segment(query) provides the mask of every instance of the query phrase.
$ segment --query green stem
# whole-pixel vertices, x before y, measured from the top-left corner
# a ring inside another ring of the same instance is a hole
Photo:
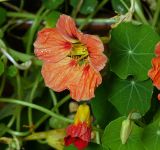
[[[3,2],[4,5],[16,11],[20,11],[20,10],[17,6],[13,5],[12,4],[7,2]]]
[[[157,4],[156,7],[157,5],[156,10],[153,17],[152,26],[154,27],[156,25],[158,18],[160,14],[160,0],[158,0]]]
[[[20,131],[21,127],[21,113],[22,107],[21,106],[17,106],[16,111],[16,130],[19,131]]]
[[[142,10],[142,8],[139,0],[135,0],[135,4],[134,2],[135,7],[135,11],[138,16],[144,24],[148,24],[148,21],[146,19]]]
[[[18,64],[14,59],[5,49],[1,48],[0,47],[0,51],[13,63],[18,69],[25,70],[29,68],[32,62],[29,60],[22,64]]]
[[[54,111],[67,101],[71,98],[69,93],[67,96],[66,96],[58,102],[56,106],[55,105],[52,111]]]
[[[9,127],[10,129],[13,124],[16,118],[16,117],[17,116],[13,115],[10,120],[8,124],[7,125],[8,129]]]
[[[38,76],[35,81],[34,85],[31,91],[29,99],[29,102],[32,103],[34,95],[35,95],[36,90],[38,86],[40,75],[39,73]],[[28,116],[29,126],[32,126],[33,125],[32,116],[32,108],[29,107],[28,110]]]
[[[90,18],[88,21],[88,23],[102,24],[110,24],[108,25],[115,23],[119,21],[115,18],[93,18],[95,19]],[[76,20],[77,24],[83,24],[84,23],[86,19],[82,18],[77,18]]]
[[[12,130],[13,129],[9,129],[6,131],[12,135],[17,136],[27,136],[29,133],[29,131],[24,132],[20,132]]]
[[[125,0],[120,0],[120,1],[129,12],[129,7],[127,5],[124,1]]]
[[[3,75],[1,82],[0,93],[0,98],[3,92],[6,80],[6,75]]]
[[[34,38],[35,32],[36,32],[38,27],[39,27],[40,22],[41,22],[48,12],[48,10],[46,10],[42,15],[43,10],[44,12],[44,7],[41,7],[38,12],[36,16],[35,20],[32,25],[30,29],[28,40],[27,46],[26,49],[26,53],[29,54],[31,52],[32,44]]]
[[[19,131],[20,131],[21,116],[21,108],[22,110],[21,106],[17,106],[16,113],[16,130]],[[21,99],[22,97],[22,93],[21,80],[19,73],[19,70],[16,77],[17,83],[17,91],[18,99]]]
[[[19,6],[20,11],[22,11],[24,6],[24,0],[21,0],[20,3],[20,8]]]
[[[50,88],[49,90],[50,94],[53,101],[53,106],[57,105],[57,101],[56,94],[54,92],[54,90],[53,92]],[[54,110],[58,113],[59,113],[58,109]]]
[[[57,103],[58,104],[54,106],[51,110],[53,112],[57,110],[60,106],[70,99],[70,95],[68,95],[66,96]],[[49,116],[50,115],[45,115],[42,117],[41,118],[35,125],[35,129],[39,127]]]
[[[84,23],[80,25],[82,26],[79,27],[80,31],[89,21],[102,7],[110,0],[103,0],[97,7],[95,11],[87,17]]]
[[[22,89],[21,85],[21,81],[19,73],[19,72],[18,70],[16,78],[17,84],[17,93],[18,99],[21,99],[22,97],[22,90],[20,89]]]
[[[26,13],[22,12],[24,13],[20,12],[7,12],[7,16],[13,18],[23,18],[30,19],[34,19],[37,17],[33,14],[29,13]]]
[[[66,122],[71,123],[73,122],[73,120],[66,118],[53,112],[52,111],[45,108],[41,106],[27,102],[25,102],[21,100],[14,99],[4,98],[0,98],[0,102],[4,102],[17,104],[33,108],[34,109],[38,110],[47,114],[50,116],[55,117],[55,118]]]
[[[72,13],[72,17],[75,19],[77,15],[77,14],[79,11],[82,5],[84,0],[79,0],[77,7],[74,9],[73,9]]]

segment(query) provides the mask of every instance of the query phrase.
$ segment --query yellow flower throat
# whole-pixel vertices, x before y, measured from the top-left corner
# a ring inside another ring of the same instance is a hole
[[[71,51],[69,55],[70,57],[75,59],[79,61],[78,62],[81,66],[85,61],[85,60],[88,56],[88,51],[85,45],[80,43],[74,43]]]

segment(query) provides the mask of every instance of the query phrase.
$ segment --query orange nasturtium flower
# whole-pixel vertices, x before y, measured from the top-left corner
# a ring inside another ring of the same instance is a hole
[[[155,52],[157,56],[158,57],[153,58],[152,61],[152,68],[149,70],[148,75],[152,80],[153,81],[153,85],[156,86],[160,91],[160,42],[158,42],[156,46]],[[159,93],[157,97],[158,99],[160,102],[160,95]]]
[[[71,125],[66,129],[67,135],[64,139],[66,147],[67,146],[71,144],[73,144],[79,149],[77,150],[82,150],[86,147],[87,147],[89,142],[91,138],[91,122],[90,109],[88,105],[84,104],[83,104],[79,106],[76,114],[74,120],[74,124]]]
[[[152,68],[149,70],[148,75],[152,80],[153,81],[153,85],[156,86],[160,91],[160,41],[156,46],[155,52],[157,56],[158,57],[153,58],[152,61]]]
[[[94,97],[94,91],[97,86],[101,84],[102,78],[99,71],[103,69],[107,61],[107,57],[103,53],[104,49],[103,44],[100,39],[96,36],[92,35],[84,34],[77,29],[75,23],[71,17],[66,15],[61,15],[56,25],[56,28],[46,28],[39,31],[37,38],[34,44],[36,56],[41,60],[43,60],[42,75],[44,79],[46,86],[58,92],[62,91],[66,89],[70,90],[71,97],[77,101],[82,100],[88,100]]]

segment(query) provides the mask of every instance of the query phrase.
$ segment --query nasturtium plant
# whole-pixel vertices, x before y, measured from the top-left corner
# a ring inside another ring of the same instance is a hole
[[[62,128],[66,128],[68,125],[68,123],[61,121],[53,117],[52,116],[49,120],[49,126],[52,128],[58,128],[56,129]]]
[[[119,79],[118,77],[114,76],[113,77],[111,80],[112,85],[109,86],[108,93],[108,100],[114,105],[121,115],[126,115],[130,112],[135,110],[136,111],[137,111],[143,115],[144,114],[149,110],[150,106],[153,89],[153,86],[151,81],[149,80],[142,81],[138,81],[133,78],[126,80]]]
[[[0,76],[3,74],[4,70],[4,64],[0,59]]]
[[[6,0],[0,0],[0,150],[7,149],[17,150],[24,149],[47,150],[55,149],[58,150],[160,150],[160,117],[159,113],[160,105],[160,10],[160,0],[54,0],[31,0],[33,1],[17,0],[12,1]]]
[[[120,133],[122,125],[122,121],[126,119],[126,117],[121,117],[111,122],[110,123],[105,129],[104,133],[102,137],[102,146],[104,147],[108,147],[112,150],[141,150],[145,150],[143,144],[141,140],[142,134],[143,129],[139,127],[135,124],[133,124],[132,130],[130,134],[126,143],[124,144],[122,144],[122,142],[120,138]]]
[[[100,87],[98,87],[95,93],[95,98],[92,99],[91,103],[91,107],[93,111],[93,115],[95,118],[95,122],[96,122],[101,126],[99,127],[105,128],[105,127],[110,121],[119,116],[119,114],[117,110],[115,108],[111,103],[112,102],[109,102],[107,98],[108,94],[108,92],[106,92],[106,90],[109,84],[108,81],[104,80],[101,86],[100,84]]]
[[[108,148],[104,148],[101,146],[97,144],[93,143],[92,143],[86,148],[84,149],[87,150],[94,150],[92,149],[97,150],[110,150]],[[70,145],[72,146],[66,147],[65,146],[64,150],[77,150],[76,146],[75,148],[74,145]]]
[[[0,123],[0,138],[4,133],[5,135],[6,130],[7,132],[7,127],[4,125],[6,124]]]
[[[10,65],[12,66],[9,66],[7,72],[6,72],[9,77],[13,77],[17,75],[18,70],[17,69],[14,65]]]
[[[142,140],[144,144],[146,150],[152,150],[150,149],[154,150],[158,150],[160,147],[160,118],[159,118],[153,122],[145,127],[143,133]]]
[[[85,15],[89,14],[93,12],[94,12],[95,7],[97,6],[98,2],[97,0],[83,0],[82,4],[80,8],[80,13],[84,14]],[[81,2],[78,0],[71,0],[71,4],[74,9],[76,9],[78,4]]]
[[[118,75],[121,79],[125,79],[129,76],[131,75],[135,77],[138,80],[142,81],[147,79],[148,77],[147,75],[148,71],[151,67],[151,59],[155,56],[154,51],[156,43],[160,40],[160,39],[157,33],[150,26],[141,24],[142,25],[135,25],[131,23],[123,23],[119,25],[119,26],[112,30],[111,35],[111,40],[109,44],[109,46],[111,53],[110,62],[111,66],[111,70]]]
[[[51,9],[55,9],[59,7],[64,1],[65,0],[42,0],[43,3],[46,8]]]
[[[7,15],[7,11],[2,7],[0,7],[0,26],[6,21]]]
[[[60,15],[60,13],[56,11],[53,11],[48,14],[50,15],[47,15],[45,20],[46,22],[46,27],[55,27],[56,25],[56,23]]]
[[[16,105],[14,104],[9,104],[7,105],[6,106],[6,107],[0,110],[0,115],[1,113],[0,117],[0,121],[1,120],[12,115],[16,110]]]
[[[130,7],[130,0],[122,0],[124,1],[120,0],[111,0],[112,6],[115,11],[121,14],[123,14],[127,13],[128,10],[126,9]]]

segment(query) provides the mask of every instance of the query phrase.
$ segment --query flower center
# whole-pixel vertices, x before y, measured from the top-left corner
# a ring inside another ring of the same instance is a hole
[[[88,51],[85,45],[80,43],[74,43],[71,51],[69,55],[69,57],[70,57],[77,60],[79,65],[80,65],[84,64],[86,59],[88,56]]]

